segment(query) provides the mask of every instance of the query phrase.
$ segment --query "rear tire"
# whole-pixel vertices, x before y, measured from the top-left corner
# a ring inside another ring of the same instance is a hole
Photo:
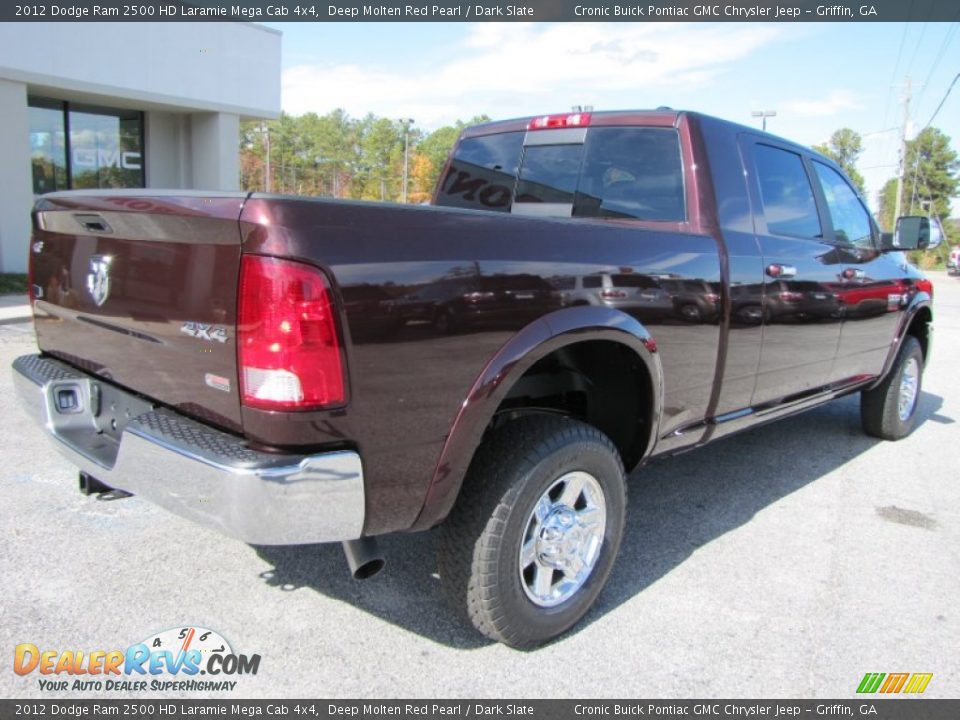
[[[916,413],[922,386],[923,354],[919,341],[914,336],[905,336],[895,361],[887,375],[878,386],[861,394],[861,418],[864,431],[872,436],[888,440],[900,440],[911,433],[916,423]]]
[[[688,322],[695,323],[701,322],[702,318],[702,314],[700,308],[696,305],[692,303],[687,303],[679,307],[679,313],[682,319]]]
[[[538,414],[511,421],[493,433],[478,449],[455,507],[441,529],[438,564],[445,598],[485,636],[516,648],[533,648],[546,642],[570,628],[587,612],[608,579],[623,535],[626,499],[624,470],[618,452],[608,437],[592,426],[563,417]]]

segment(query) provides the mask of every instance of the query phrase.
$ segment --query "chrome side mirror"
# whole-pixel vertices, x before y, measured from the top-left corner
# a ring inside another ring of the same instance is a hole
[[[939,222],[925,216],[903,216],[897,219],[896,227],[888,246],[887,237],[883,238],[883,249],[897,251],[922,250],[931,250],[940,245],[944,238],[944,234]]]

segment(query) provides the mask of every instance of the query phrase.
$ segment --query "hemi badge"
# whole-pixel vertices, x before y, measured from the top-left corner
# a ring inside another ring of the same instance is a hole
[[[230,392],[230,383],[229,379],[209,373],[206,373],[204,377],[205,379],[205,384],[210,387],[225,392]]]

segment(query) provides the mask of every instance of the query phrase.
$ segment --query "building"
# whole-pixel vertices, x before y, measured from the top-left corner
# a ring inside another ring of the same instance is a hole
[[[238,190],[239,181],[239,122],[244,119],[280,116],[281,33],[249,23],[133,23],[0,23],[0,272],[26,272],[30,223],[29,212],[36,195],[63,189],[133,187]]]

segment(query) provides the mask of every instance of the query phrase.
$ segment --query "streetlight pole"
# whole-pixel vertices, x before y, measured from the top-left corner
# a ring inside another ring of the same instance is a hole
[[[775,117],[777,115],[776,111],[770,110],[760,110],[750,112],[752,117],[758,117],[762,118],[762,129],[765,133],[767,129],[767,118],[771,117]]]
[[[406,204],[408,193],[408,180],[409,158],[409,130],[414,120],[410,118],[404,118],[399,121],[403,125],[404,141],[404,160],[402,190],[402,203]]]

